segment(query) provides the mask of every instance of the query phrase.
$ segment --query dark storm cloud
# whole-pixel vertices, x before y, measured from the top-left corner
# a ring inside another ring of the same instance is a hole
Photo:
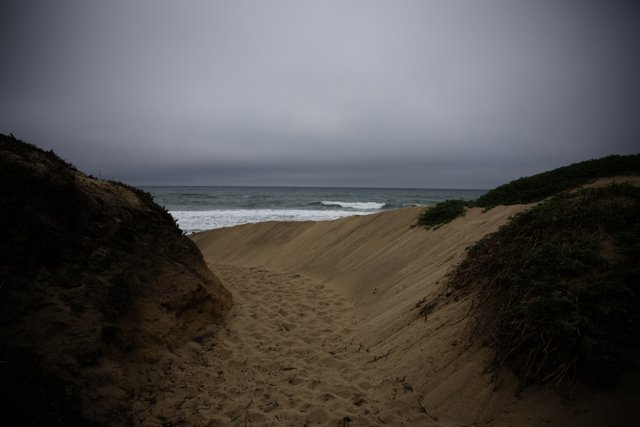
[[[140,184],[345,185],[446,187],[490,187],[516,177],[607,154],[639,152],[640,68],[636,42],[640,35],[640,16],[632,1],[294,1],[76,1],[34,2],[4,1],[0,18],[0,46],[4,64],[0,72],[0,130],[56,151],[88,172]]]

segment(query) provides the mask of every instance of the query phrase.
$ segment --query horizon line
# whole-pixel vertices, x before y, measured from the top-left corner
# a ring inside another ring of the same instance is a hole
[[[480,188],[428,187],[387,187],[365,186],[341,186],[301,185],[224,185],[178,184],[132,184],[137,187],[171,187],[175,188],[184,187],[197,187],[220,188],[289,188],[312,189],[360,189],[383,190],[442,190],[485,191],[489,191],[489,188]]]

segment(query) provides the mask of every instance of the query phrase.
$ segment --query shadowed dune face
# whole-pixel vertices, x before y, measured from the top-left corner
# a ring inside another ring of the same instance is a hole
[[[0,235],[0,293],[0,368],[3,418],[10,422],[44,424],[129,423],[131,398],[137,395],[147,380],[147,369],[194,338],[215,334],[222,316],[232,305],[231,295],[206,266],[196,246],[180,232],[169,215],[145,194],[118,184],[87,177],[53,155],[3,135],[0,139]]]

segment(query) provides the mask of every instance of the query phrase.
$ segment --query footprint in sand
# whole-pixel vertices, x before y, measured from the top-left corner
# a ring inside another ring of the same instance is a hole
[[[402,425],[407,418],[403,412],[401,416],[395,411],[413,412],[414,425],[433,425],[432,421],[418,413],[414,397],[408,393],[390,413],[387,402],[392,397],[393,388],[387,384],[380,388],[384,376],[369,362],[371,355],[360,350],[351,334],[356,329],[350,301],[326,286],[296,274],[280,274],[257,268],[211,265],[214,271],[233,294],[235,303],[234,314],[227,320],[226,331],[207,340],[197,352],[201,361],[187,363],[169,362],[163,375],[169,387],[160,395],[153,397],[159,402],[157,412],[162,418],[151,418],[157,415],[141,413],[135,417],[142,425],[165,424],[169,425],[252,426],[309,425],[349,426]],[[176,390],[188,390],[178,395]]]

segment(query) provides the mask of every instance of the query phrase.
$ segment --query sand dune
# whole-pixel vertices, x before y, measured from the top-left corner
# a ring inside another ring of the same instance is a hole
[[[517,381],[505,370],[495,382],[487,368],[493,356],[489,349],[465,341],[470,299],[438,304],[425,320],[419,316],[420,307],[436,301],[443,292],[444,274],[464,257],[466,247],[501,225],[527,206],[508,206],[490,210],[470,209],[465,216],[434,231],[411,227],[422,209],[410,208],[373,215],[324,222],[251,224],[192,235],[210,266],[232,292],[236,303],[235,315],[229,320],[227,336],[219,336],[213,346],[223,380],[217,385],[220,424],[257,425],[504,425],[626,425],[618,408],[629,407],[634,394],[622,393],[596,394],[575,389],[571,405],[554,391],[528,388],[520,394]]]
[[[109,426],[130,425],[131,405],[145,407],[165,384],[162,379],[166,362],[185,346],[190,347],[195,337],[214,332],[219,328],[222,317],[232,305],[231,295],[207,267],[197,247],[183,235],[169,214],[152,202],[150,195],[121,184],[99,180],[83,174],[55,155],[11,137],[0,135],[0,360],[0,426],[48,425],[52,426],[104,425]]]
[[[153,203],[149,195],[130,187],[85,176],[53,154],[1,135],[3,165],[11,172],[3,193],[6,204],[1,280],[0,388],[3,425],[76,425],[211,426],[371,426],[394,425],[420,426],[635,425],[640,417],[638,375],[634,370],[614,389],[595,391],[577,388],[568,395],[532,387],[523,390],[508,371],[488,370],[493,353],[476,340],[469,340],[468,320],[473,294],[458,300],[445,287],[446,273],[465,257],[465,248],[496,229],[527,206],[498,207],[486,212],[472,208],[465,216],[435,230],[412,228],[422,208],[414,208],[325,222],[263,223],[205,232],[185,238],[165,210]]]

